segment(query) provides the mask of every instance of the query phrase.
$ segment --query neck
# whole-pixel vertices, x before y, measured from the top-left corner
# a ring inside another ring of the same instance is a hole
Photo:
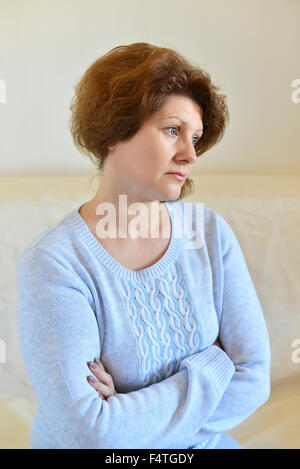
[[[99,191],[94,198],[82,207],[80,213],[85,215],[98,237],[101,225],[105,225],[104,230],[110,232],[110,228],[117,239],[125,239],[133,241],[138,241],[142,238],[147,239],[152,238],[169,237],[171,224],[168,211],[164,203],[158,200],[154,201],[139,201],[131,199],[125,194],[111,194],[105,195]]]

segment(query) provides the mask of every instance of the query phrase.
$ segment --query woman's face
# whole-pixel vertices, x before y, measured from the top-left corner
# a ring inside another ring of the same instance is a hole
[[[105,162],[104,172],[108,171],[104,178],[104,182],[110,180],[114,188],[120,194],[127,194],[130,201],[175,200],[180,196],[181,188],[193,165],[197,160],[194,145],[203,133],[202,109],[196,102],[186,96],[170,95],[162,108],[147,119],[137,133],[130,140],[117,143]],[[169,172],[183,172],[187,175],[182,182],[178,180]]]

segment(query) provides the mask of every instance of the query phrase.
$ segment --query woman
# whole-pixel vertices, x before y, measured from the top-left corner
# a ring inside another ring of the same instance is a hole
[[[225,96],[220,94],[207,73],[190,63],[175,51],[145,43],[135,43],[115,48],[93,63],[76,86],[71,108],[71,130],[76,146],[94,161],[102,175],[98,190],[93,199],[75,209],[22,253],[19,260],[19,336],[25,361],[39,405],[31,429],[30,448],[242,448],[226,432],[244,420],[268,399],[270,391],[270,347],[264,316],[237,239],[227,222],[213,210],[197,204],[185,204],[181,199],[192,191],[192,181],[187,177],[197,158],[220,140],[229,119]],[[191,233],[198,235],[197,242],[188,242]],[[135,216],[137,206],[139,210],[138,224]],[[187,223],[188,205],[191,224]]]

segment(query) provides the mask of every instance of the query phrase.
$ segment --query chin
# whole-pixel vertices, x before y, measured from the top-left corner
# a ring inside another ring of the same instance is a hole
[[[174,201],[178,200],[179,196],[180,198],[181,191],[179,191],[178,194],[175,195],[171,198],[168,200],[173,200]]]
[[[171,197],[176,199],[177,198],[180,196],[183,183],[176,183],[176,186],[175,184],[170,187],[169,188],[168,193]]]
[[[180,196],[181,192],[181,188],[178,189],[180,190],[174,191],[168,191],[168,194],[165,194],[163,199],[160,200],[171,201],[177,201]]]
[[[156,193],[158,195],[156,196],[155,197],[153,192],[153,200],[166,201],[176,201],[180,196],[183,183],[181,184],[175,183],[177,184],[164,184],[161,188],[157,187]]]

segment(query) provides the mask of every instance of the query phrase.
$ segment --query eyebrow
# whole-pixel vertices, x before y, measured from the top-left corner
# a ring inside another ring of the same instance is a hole
[[[164,119],[176,118],[182,122],[182,123],[186,125],[186,122],[178,116],[168,116]],[[203,131],[203,128],[199,128],[201,129],[197,129],[196,132],[199,131]]]

